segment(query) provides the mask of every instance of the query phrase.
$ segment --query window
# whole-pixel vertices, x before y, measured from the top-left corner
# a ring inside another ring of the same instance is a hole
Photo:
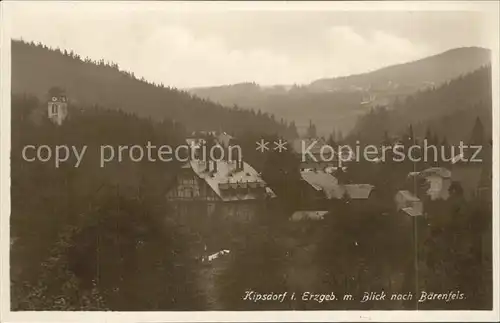
[[[58,113],[58,108],[57,104],[52,104],[51,109],[51,113],[55,115],[56,114]]]
[[[213,203],[208,203],[207,206],[207,211],[210,216],[215,210],[215,204]]]
[[[195,179],[193,178],[185,178],[181,180],[181,183],[185,185],[194,185],[195,183]]]

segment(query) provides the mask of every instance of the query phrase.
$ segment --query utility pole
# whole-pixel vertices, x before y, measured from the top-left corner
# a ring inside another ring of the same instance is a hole
[[[419,215],[415,215],[413,218],[414,252],[414,260],[415,282],[415,293],[416,309],[418,310],[419,279],[418,278],[418,232],[417,227],[418,221],[417,219]],[[413,176],[413,192],[414,196],[418,198],[417,191],[417,176]],[[413,166],[413,173],[416,174],[416,162],[412,160]],[[416,145],[416,140],[412,130],[412,137],[413,145]]]

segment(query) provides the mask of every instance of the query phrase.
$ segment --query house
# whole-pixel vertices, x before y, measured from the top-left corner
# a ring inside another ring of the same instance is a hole
[[[262,205],[262,201],[276,197],[274,193],[261,178],[259,174],[248,164],[242,161],[238,162],[218,161],[198,161],[192,160],[183,165],[180,172],[177,176],[175,185],[167,194],[167,199],[171,202],[177,214],[188,214],[201,213],[209,216],[216,212],[232,217],[244,219],[250,219],[257,213]]]
[[[423,216],[423,204],[421,200],[410,192],[406,190],[401,190],[396,193],[395,198],[396,207],[398,211],[401,211],[410,216]]]
[[[334,199],[341,199],[346,196],[351,199],[356,200],[364,200],[368,199],[374,187],[372,184],[340,184],[337,178],[332,174],[325,171],[311,170],[305,170],[300,173],[302,179],[308,186],[312,188],[305,197],[312,199],[325,199],[329,200]]]
[[[441,167],[431,167],[419,172],[413,172],[409,173],[408,177],[415,177],[420,178],[425,180],[429,187],[426,191],[426,195],[428,195],[431,200],[437,200],[439,199],[446,200],[450,197],[449,189],[451,185],[452,181],[452,175],[451,171],[445,168]]]
[[[309,220],[323,220],[325,215],[329,212],[327,211],[295,211],[290,218],[290,221],[294,221],[294,222],[298,221]]]
[[[441,167],[434,167],[423,170],[421,173],[420,171],[420,176],[424,177],[429,185],[429,187],[426,193],[433,200],[441,199],[446,200],[450,197],[449,189],[451,185],[451,171],[445,168]]]
[[[452,163],[450,166],[451,170],[443,167],[431,167],[419,172],[410,172],[408,178],[416,178],[425,180],[428,185],[426,193],[432,201],[440,199],[446,200],[450,197],[451,191],[456,190],[458,186],[464,198],[469,199],[479,196],[484,196],[489,197],[491,194],[491,171],[487,166],[476,163]]]
[[[268,187],[266,183],[252,166],[240,159],[236,160],[205,160],[197,158],[184,163],[176,176],[172,187],[167,194],[167,198],[176,215],[201,217],[200,221],[205,217],[210,217],[215,214],[223,217],[245,221],[250,219],[260,212],[265,205],[265,201],[276,197],[272,189]],[[197,144],[192,138],[186,141],[191,145]]]
[[[314,190],[309,190],[305,197],[312,199],[341,199],[344,194],[344,190],[339,183],[337,179],[332,175],[324,171],[318,170],[304,170],[300,172],[302,180],[306,183],[308,187],[312,188]]]
[[[203,256],[201,259],[203,263],[211,262],[216,259],[218,259],[224,256],[229,255],[230,251],[230,250],[225,249],[207,256]]]

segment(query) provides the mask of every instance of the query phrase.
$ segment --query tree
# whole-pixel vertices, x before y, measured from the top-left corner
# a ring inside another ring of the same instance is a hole
[[[312,123],[311,119],[309,122],[309,126],[307,132],[308,139],[309,138],[315,138],[317,137],[317,133],[316,126]]]
[[[428,127],[426,131],[424,139],[425,138],[427,140],[428,144],[431,144],[433,138],[432,135],[430,128]]]
[[[292,140],[298,137],[298,133],[295,122],[293,121],[291,121],[288,127],[288,134]],[[260,110],[259,111],[260,113]]]
[[[51,98],[54,97],[59,97],[65,94],[65,90],[63,88],[56,86],[54,86],[50,88],[48,92],[48,96]]]
[[[336,139],[338,143],[343,142],[341,141],[345,138],[343,138],[343,134],[341,130],[338,130],[337,134]]]
[[[88,107],[82,111],[75,106],[71,120],[59,127],[48,124],[35,125],[29,120],[18,117],[13,113],[12,134],[11,235],[12,239],[11,258],[12,308],[16,310],[77,310],[142,309],[146,310],[177,309],[203,309],[203,295],[198,292],[198,267],[191,254],[192,237],[176,222],[169,219],[165,195],[178,164],[132,163],[111,163],[101,170],[99,166],[99,147],[103,142],[113,145],[118,143],[141,144],[149,140],[155,145],[164,144],[177,145],[177,136],[173,129],[122,112]],[[47,163],[28,163],[22,159],[22,148],[26,145],[85,145],[89,147],[84,160],[77,169],[69,164],[56,169]],[[38,101],[23,96],[12,99],[13,111],[28,109]]]
[[[415,142],[415,137],[413,129],[413,125],[411,123],[408,128],[408,131],[405,138],[405,146],[408,146],[406,147],[413,145]]]
[[[336,207],[332,215],[325,218],[314,261],[320,265],[322,269],[321,286],[314,286],[319,290],[341,290],[345,293],[352,294],[358,300],[366,290],[384,290],[387,294],[405,291],[402,281],[398,277],[412,275],[407,266],[413,258],[411,239],[411,228],[408,227],[403,218],[396,214],[382,215],[381,209],[367,206],[357,205],[353,202],[344,205],[338,212]],[[327,309],[380,309],[401,308],[401,303],[384,303],[373,302],[369,303],[351,302],[343,302],[341,298],[339,302],[331,303]]]
[[[484,141],[485,136],[484,131],[484,127],[479,117],[476,117],[476,118],[472,131],[470,138],[470,144],[473,145],[480,145],[484,144],[485,139]]]
[[[388,130],[384,131],[384,134],[382,144],[386,146],[388,146],[392,145],[392,142],[387,131]]]
[[[102,204],[86,218],[86,222],[73,237],[71,247],[67,252],[71,270],[80,281],[80,288],[88,288],[95,285],[107,306],[113,310],[164,310],[201,308],[201,293],[197,290],[195,269],[198,266],[188,249],[189,243],[172,221],[166,222],[162,213],[155,214],[141,199],[132,199],[115,194],[103,197]]]
[[[328,144],[329,145],[335,149],[336,149],[337,145],[334,134],[330,134],[330,135],[327,142]]]
[[[217,277],[218,293],[220,299],[225,310],[279,309],[289,308],[288,300],[283,303],[269,302],[254,302],[243,299],[245,292],[250,291],[265,293],[287,291],[286,268],[287,251],[283,229],[283,224],[272,224],[260,221],[254,221],[248,225],[237,241],[232,247],[231,255],[226,266]]]

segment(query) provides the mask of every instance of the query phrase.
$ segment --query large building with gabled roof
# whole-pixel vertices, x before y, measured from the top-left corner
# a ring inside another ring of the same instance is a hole
[[[197,160],[190,160],[183,165],[177,175],[173,186],[167,194],[167,199],[172,207],[175,214],[183,216],[193,215],[203,217],[215,215],[240,220],[249,220],[257,214],[265,204],[264,202],[277,196],[261,177],[259,173],[250,165],[242,160]],[[191,139],[187,141],[191,145],[195,142]]]

